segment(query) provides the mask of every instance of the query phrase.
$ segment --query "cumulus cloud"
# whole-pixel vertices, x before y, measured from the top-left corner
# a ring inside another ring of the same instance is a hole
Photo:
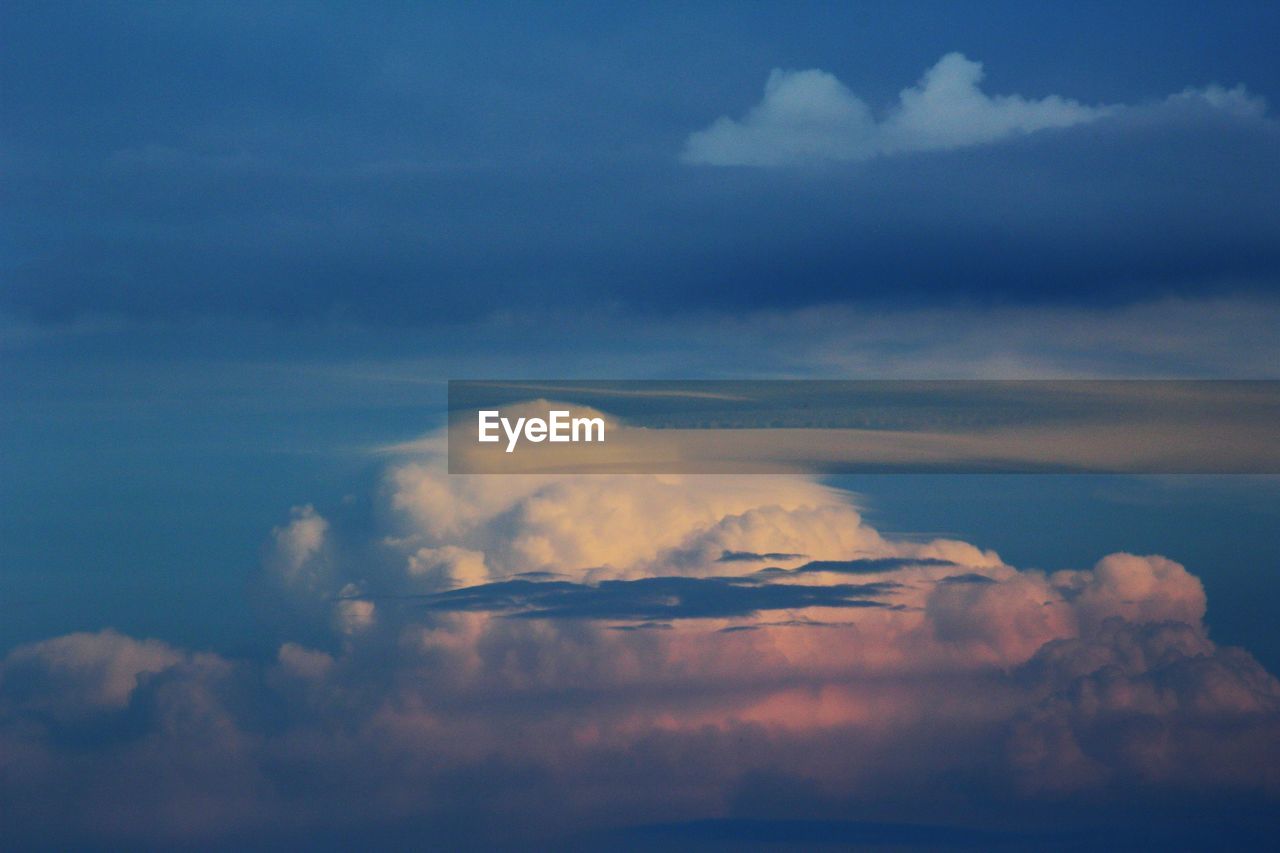
[[[289,524],[273,529],[272,550],[267,561],[282,582],[293,586],[313,589],[321,582],[320,575],[324,571],[321,559],[329,524],[311,505],[293,508]]]
[[[125,707],[132,693],[144,679],[177,664],[184,656],[165,644],[155,641],[139,641],[109,629],[98,634],[75,633],[19,648],[6,657],[0,691],[6,706],[66,720]]]
[[[686,163],[723,166],[773,166],[826,161],[860,161],[904,152],[946,150],[988,143],[1022,134],[1088,123],[1135,108],[1123,105],[1087,105],[1055,94],[1036,99],[1015,95],[989,95],[981,89],[983,65],[953,51],[927,70],[917,84],[901,91],[897,102],[878,118],[867,104],[830,73],[815,69],[796,71],[773,69],[766,82],[762,100],[740,120],[724,116],[687,138],[681,157]],[[1213,85],[1203,89],[1189,89],[1169,97],[1166,103],[1175,107],[1202,106],[1233,115],[1255,117],[1265,114],[1265,103],[1240,86],[1233,89]]]
[[[220,842],[265,831],[296,840],[335,830],[421,833],[472,843],[563,841],[564,826],[588,830],[716,816],[760,778],[797,780],[808,808],[837,819],[846,801],[874,810],[906,791],[952,803],[965,820],[984,809],[1092,798],[1137,781],[1147,796],[1200,796],[1230,790],[1270,799],[1280,796],[1280,684],[1243,650],[1216,646],[1204,627],[1205,592],[1191,572],[1165,557],[1113,553],[1089,568],[1047,573],[1008,566],[996,553],[957,540],[894,540],[867,524],[851,496],[802,477],[449,476],[431,440],[386,474],[389,527],[354,548],[313,507],[300,507],[271,535],[261,573],[284,603],[313,617],[310,639],[289,638],[269,662],[237,661],[107,632],[67,636],[18,648],[0,662],[0,798],[10,805],[16,837],[118,843]],[[966,778],[961,792],[944,780]]]

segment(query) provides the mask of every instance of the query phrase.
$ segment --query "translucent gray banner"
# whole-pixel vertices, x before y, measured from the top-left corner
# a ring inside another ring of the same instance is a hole
[[[586,380],[558,381],[457,380],[449,382],[449,471],[458,474],[605,473],[1072,473],[1280,473],[1280,381],[1152,380],[905,381],[751,380]]]

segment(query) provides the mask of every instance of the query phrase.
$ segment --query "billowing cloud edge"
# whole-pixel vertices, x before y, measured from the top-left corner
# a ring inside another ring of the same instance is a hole
[[[353,529],[310,506],[299,506],[270,536],[255,591],[283,637],[273,661],[247,662],[102,630],[17,647],[0,664],[0,794],[19,838],[52,828],[65,840],[220,841],[244,833],[395,824],[465,827],[483,840],[553,838],[567,826],[587,829],[724,815],[734,796],[760,774],[801,780],[823,802],[887,802],[907,790],[956,799],[945,779],[966,777],[963,808],[979,811],[1124,793],[1171,797],[1245,791],[1268,800],[1280,796],[1280,684],[1244,650],[1219,646],[1207,635],[1203,586],[1184,566],[1158,555],[1113,554],[1084,569],[1048,572],[1010,567],[994,552],[955,540],[906,541],[884,536],[865,522],[853,497],[803,477],[448,476],[436,451],[392,463],[386,474],[384,529]]]
[[[925,72],[916,85],[902,90],[896,102],[878,118],[867,104],[830,73],[816,69],[798,70],[772,69],[766,81],[762,99],[739,120],[724,116],[686,138],[680,157],[686,164],[720,166],[780,166],[822,162],[857,162],[912,152],[943,151],[992,143],[1020,135],[1075,126],[1127,114],[1156,111],[1172,114],[1207,110],[1244,119],[1260,119],[1266,115],[1266,102],[1240,85],[1230,89],[1217,85],[1186,89],[1152,105],[1086,104],[1056,94],[1033,99],[1018,95],[989,95],[979,87],[984,75],[983,64],[952,51]]]

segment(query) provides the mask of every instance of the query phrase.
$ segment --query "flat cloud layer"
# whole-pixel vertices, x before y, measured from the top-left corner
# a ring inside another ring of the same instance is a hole
[[[1280,795],[1280,685],[1244,650],[1217,646],[1206,633],[1204,588],[1184,567],[1164,557],[1112,554],[1088,569],[1048,572],[1010,567],[995,553],[955,540],[906,541],[884,536],[866,523],[850,496],[800,477],[450,477],[429,450],[392,465],[386,477],[386,530],[351,531],[304,506],[272,533],[257,586],[284,634],[273,662],[239,661],[103,631],[48,640],[14,649],[0,665],[0,793],[12,837],[48,842],[230,842],[249,833],[287,839],[429,837],[440,843],[555,843],[569,833],[713,817],[891,818],[904,802],[926,800],[935,819],[1026,829],[1007,817],[1049,807],[1059,822],[1076,806],[1097,820],[1135,800],[1166,802],[1231,793],[1267,803]]]
[[[1261,95],[1276,96],[1272,67],[1223,64],[1197,48],[1195,62],[1132,76],[1130,59],[1020,61],[977,44],[1012,82],[984,85],[977,63],[951,53],[898,97],[880,91],[877,79],[892,73],[890,92],[910,82],[910,72],[877,70],[869,57],[829,66],[849,80],[860,65],[856,96],[828,71],[777,72],[754,110],[755,93],[728,95],[756,73],[756,58],[699,72],[716,55],[699,40],[694,64],[671,60],[659,27],[632,84],[598,72],[618,61],[602,44],[596,61],[537,49],[563,72],[563,87],[540,102],[516,94],[540,77],[514,58],[504,82],[444,84],[424,68],[414,90],[386,92],[371,45],[342,81],[312,78],[334,58],[316,41],[235,21],[229,29],[176,37],[143,10],[50,21],[59,33],[14,29],[12,67],[3,184],[10,203],[8,267],[0,315],[56,331],[78,321],[171,322],[204,319],[364,324],[396,331],[552,310],[568,314],[615,309],[660,318],[875,301],[900,307],[1010,304],[1097,307],[1173,296],[1269,295],[1280,277],[1280,123],[1264,111]],[[420,56],[433,37],[463,51],[436,14],[414,13],[416,37],[385,21]],[[816,168],[691,168],[676,155],[692,162],[727,164],[816,164]],[[241,36],[268,39],[252,66],[234,49]],[[181,60],[192,55],[229,63],[209,76]],[[308,73],[278,58],[295,49],[313,55]],[[485,125],[480,135],[448,103],[465,91],[464,113]],[[63,100],[89,80],[114,84],[84,91],[84,105]],[[86,135],[77,128],[92,115],[114,132]],[[153,80],[203,97],[157,96]],[[72,43],[108,48],[111,56],[63,49]],[[300,103],[288,81],[324,97]],[[474,95],[507,92],[507,110]],[[118,79],[121,65],[136,77],[131,90]],[[68,62],[52,70],[44,59],[56,53]]]
[[[818,161],[858,161],[910,151],[946,150],[988,143],[1019,134],[1092,122],[1131,108],[1117,105],[1089,106],[1054,94],[1037,100],[1016,95],[989,95],[980,89],[984,66],[955,51],[942,57],[914,86],[901,91],[898,102],[878,121],[869,106],[831,74],[815,69],[801,71],[773,70],[766,81],[763,98],[741,121],[722,116],[707,128],[689,135],[681,156],[686,163],[725,166],[776,166]],[[1240,86],[1229,90],[1217,85],[1201,89],[1188,89],[1167,99],[1170,106],[1195,102],[1233,115],[1262,117],[1266,104]]]

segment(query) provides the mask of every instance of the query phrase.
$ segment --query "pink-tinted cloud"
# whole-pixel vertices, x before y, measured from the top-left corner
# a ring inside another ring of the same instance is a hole
[[[1239,792],[1264,799],[1280,797],[1280,684],[1243,650],[1220,647],[1207,637],[1203,588],[1185,568],[1163,557],[1114,554],[1090,568],[1050,574],[1008,566],[995,553],[959,541],[897,541],[870,528],[848,496],[801,478],[528,477],[450,478],[431,459],[398,465],[387,476],[390,529],[371,534],[373,559],[348,559],[334,527],[308,507],[275,532],[263,564],[264,582],[314,616],[326,641],[285,642],[272,662],[236,661],[106,632],[73,635],[15,649],[0,665],[0,797],[18,837],[116,843],[221,842],[268,831],[290,839],[392,826],[433,833],[440,842],[551,841],[573,831],[731,815],[766,780],[788,780],[793,813],[840,816],[846,805],[889,815],[905,801],[937,803],[932,813],[970,816],[1127,795],[1173,798]],[[575,603],[553,619],[535,611],[548,601]]]

